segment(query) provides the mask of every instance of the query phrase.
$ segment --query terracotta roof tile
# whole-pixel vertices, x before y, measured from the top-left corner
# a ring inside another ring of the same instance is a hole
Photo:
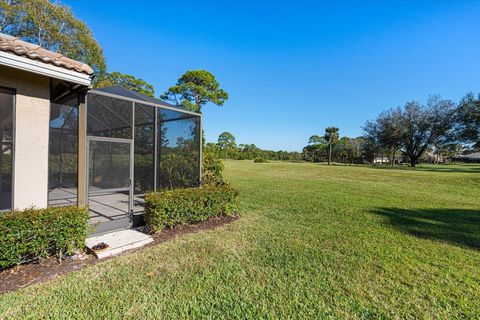
[[[53,52],[34,44],[29,43],[19,39],[18,37],[14,37],[0,33],[0,51],[8,52],[20,56],[50,64],[63,68],[90,75],[94,72],[92,68],[86,64],[69,58],[62,55],[62,54]]]

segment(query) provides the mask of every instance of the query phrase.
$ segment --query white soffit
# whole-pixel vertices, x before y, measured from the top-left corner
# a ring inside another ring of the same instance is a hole
[[[87,86],[91,85],[91,78],[89,75],[66,69],[48,64],[38,61],[23,57],[13,54],[0,51],[0,64],[5,66],[30,72],[37,74],[43,75],[49,77]]]

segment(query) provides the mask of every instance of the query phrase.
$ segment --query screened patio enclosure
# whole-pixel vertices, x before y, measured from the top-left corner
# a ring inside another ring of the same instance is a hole
[[[200,182],[201,160],[201,115],[174,107],[159,100],[135,93],[119,87],[110,87],[88,91],[83,103],[79,103],[77,111],[71,110],[70,118],[78,114],[78,129],[63,128],[63,136],[57,137],[56,157],[63,160],[56,163],[53,175],[48,178],[52,181],[49,197],[52,205],[68,204],[75,200],[80,205],[88,205],[90,213],[90,224],[95,227],[97,233],[130,227],[135,216],[143,213],[144,197],[146,193],[158,190],[192,187],[198,186]],[[78,132],[78,157],[78,164],[67,160],[72,154],[74,132]],[[78,169],[78,181],[72,182],[76,175],[70,172],[75,165]],[[62,134],[57,128],[57,135]]]

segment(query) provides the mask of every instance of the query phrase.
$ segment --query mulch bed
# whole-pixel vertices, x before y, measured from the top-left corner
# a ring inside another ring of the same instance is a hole
[[[88,254],[79,259],[72,259],[68,258],[59,263],[55,257],[46,258],[34,263],[17,266],[0,272],[0,293],[15,291],[33,284],[49,281],[69,272],[82,269],[97,262],[115,258],[115,257],[98,260],[92,255]],[[154,246],[169,240],[186,234],[199,232],[205,230],[211,230],[236,221],[240,215],[231,215],[233,216],[217,217],[192,225],[180,225],[170,229],[163,230],[162,232],[150,235],[155,241],[144,247],[128,251],[122,254],[148,247]]]

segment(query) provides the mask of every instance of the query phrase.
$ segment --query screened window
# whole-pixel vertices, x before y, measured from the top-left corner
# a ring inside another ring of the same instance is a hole
[[[134,151],[134,190],[135,194],[143,194],[154,190],[155,142],[155,107],[136,103],[135,106],[135,128]]]
[[[95,94],[87,94],[87,130],[89,136],[93,136],[130,139],[132,138],[133,102]]]
[[[51,103],[50,116],[49,143],[49,205],[72,205],[77,203],[77,183],[78,161],[78,110],[76,94],[71,100],[61,104]]]
[[[13,146],[14,142],[13,127],[14,101],[14,94],[13,90],[4,89],[0,88],[0,141],[1,145],[0,166],[0,210],[10,210],[12,207],[12,190]]]
[[[158,115],[158,168],[157,187],[159,190],[198,186],[199,180],[200,138],[200,117],[170,110],[160,109]]]

